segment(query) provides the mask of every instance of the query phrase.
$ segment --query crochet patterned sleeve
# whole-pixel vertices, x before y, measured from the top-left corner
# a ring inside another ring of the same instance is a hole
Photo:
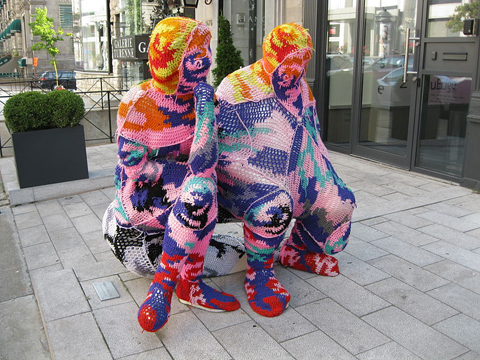
[[[217,163],[218,153],[218,146],[217,129],[214,111],[214,89],[209,85],[205,83],[200,83],[194,88],[196,117],[196,123],[193,141],[188,162],[193,175],[200,175],[206,177],[210,177],[214,170]]]

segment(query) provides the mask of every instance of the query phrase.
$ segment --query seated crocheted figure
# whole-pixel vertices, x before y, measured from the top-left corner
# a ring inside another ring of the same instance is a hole
[[[215,226],[217,215],[217,183],[215,169],[218,156],[218,142],[214,111],[214,92],[212,87],[204,83],[211,64],[210,33],[207,26],[195,20],[184,18],[168,18],[161,21],[151,34],[149,49],[149,63],[152,79],[134,87],[125,95],[119,107],[117,122],[118,163],[115,176],[116,197],[104,216],[104,233],[116,256],[131,270],[141,275],[154,275],[145,302],[139,307],[138,320],[143,330],[156,331],[166,323],[170,312],[172,294],[175,288],[178,298],[184,303],[214,311],[233,311],[241,306],[233,296],[216,290],[203,283],[202,274],[205,254]]]
[[[319,125],[314,97],[305,79],[305,69],[312,55],[312,42],[307,30],[293,23],[279,26],[268,34],[263,44],[263,58],[255,63],[231,74],[220,84],[216,94],[220,104],[220,111],[217,117],[219,129],[219,156],[217,168],[219,193],[219,204],[230,210],[236,217],[243,220],[248,265],[245,283],[248,300],[253,310],[262,315],[272,317],[281,314],[289,304],[290,294],[276,278],[273,266],[275,252],[279,247],[292,218],[296,219],[291,235],[282,246],[279,257],[281,264],[305,271],[327,276],[339,275],[338,261],[331,255],[345,249],[350,231],[350,222],[355,203],[354,195],[345,185],[334,170],[319,134]]]

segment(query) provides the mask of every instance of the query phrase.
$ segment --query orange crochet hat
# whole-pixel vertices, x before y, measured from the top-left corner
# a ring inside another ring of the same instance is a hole
[[[189,50],[196,49],[206,56],[209,46],[211,35],[208,27],[199,21],[192,19],[181,17],[171,17],[162,20],[157,24],[150,37],[149,52],[149,66],[153,81],[152,82],[154,86],[166,94],[171,94],[175,93],[181,74],[181,66],[184,55]]]
[[[281,25],[273,29],[266,37],[263,43],[263,61],[265,70],[270,74],[274,71],[277,66],[280,65],[287,56],[295,52],[305,49],[312,51],[313,49],[312,41],[311,37],[306,29],[299,25],[294,23],[290,23]]]

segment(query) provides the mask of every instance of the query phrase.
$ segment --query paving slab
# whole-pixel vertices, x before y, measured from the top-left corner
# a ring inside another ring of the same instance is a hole
[[[64,269],[58,271],[32,275],[32,281],[37,298],[38,297],[43,317],[46,322],[88,312],[91,310],[78,281],[72,269]]]
[[[385,359],[392,360],[421,360],[421,358],[417,356],[397,343],[393,342],[389,342],[376,348],[357,355],[357,359],[362,360],[380,360]]]
[[[55,360],[69,360],[73,359],[78,360],[88,359],[103,360],[109,360],[113,359],[96,322],[91,312],[85,313],[63,318],[53,321],[47,322],[47,330],[52,350],[55,355]]]
[[[357,283],[363,286],[385,279],[390,277],[390,275],[382,271],[363,261],[358,259],[351,255],[345,252],[343,252],[336,255],[343,275]]]
[[[114,358],[119,358],[162,347],[162,343],[154,333],[143,332],[137,320],[135,315],[138,311],[138,308],[134,302],[130,301],[122,304],[117,304],[93,310],[94,316]]]
[[[371,292],[351,280],[340,274],[339,276],[332,278],[319,276],[305,280],[342,306],[356,315],[361,316],[377,311],[390,305],[390,304]]]
[[[472,291],[480,295],[480,272],[475,271],[456,263],[449,260],[445,260],[440,262],[424,267],[424,269],[436,274],[446,279]]]
[[[440,241],[433,243],[422,246],[422,248],[440,256],[447,259],[478,272],[480,272],[480,255],[462,248],[455,246],[444,241]]]
[[[459,314],[436,324],[433,327],[456,341],[480,354],[480,322],[469,317],[463,314]]]
[[[470,316],[476,320],[480,321],[480,295],[475,293],[456,284],[449,284],[428,292],[429,295],[441,301],[466,315]]]
[[[403,282],[421,291],[426,291],[448,284],[448,281],[438,276],[396,256],[392,255],[386,256],[369,261],[370,264],[383,271],[389,274]]]
[[[288,341],[283,342],[282,345],[289,353],[297,359],[312,360],[329,360],[333,359],[338,360],[351,360],[358,359],[321,331],[316,331]]]
[[[362,318],[366,322],[405,348],[421,358],[427,360],[446,360],[452,359],[467,352],[467,348],[436,330],[395,307],[392,306],[381,310],[373,314],[368,315]]]
[[[272,338],[258,325],[253,321],[243,323],[219,330],[212,333],[222,346],[226,349],[233,359],[282,359],[289,360],[294,358],[279,344]]]
[[[48,346],[47,338],[43,329],[42,321],[39,313],[37,303],[33,295],[18,297],[8,301],[4,301],[0,302],[0,322],[2,326],[0,333],[0,359],[11,360],[28,360],[32,359],[39,360],[46,360],[51,358]]]
[[[390,278],[368,286],[366,288],[395,306],[421,321],[429,325],[431,325],[455,315],[458,314],[458,311],[412,287],[394,278]]]
[[[443,260],[440,256],[433,254],[430,252],[411,244],[391,236],[383,239],[372,241],[372,245],[379,247],[386,251],[399,257],[405,260],[421,267],[427,265]]]
[[[225,349],[199,320],[194,316],[192,312],[183,312],[171,316],[168,322],[165,326],[158,334],[158,336],[171,356],[175,359],[230,359],[231,357]],[[241,334],[237,332],[234,339],[239,345],[242,344]],[[231,329],[237,326],[226,328]],[[220,332],[225,330],[219,330]]]
[[[470,250],[480,247],[480,239],[473,236],[468,235],[461,231],[439,224],[434,224],[419,229],[422,233],[428,234],[453,245],[469,250]]]
[[[23,229],[18,229],[18,233],[22,246],[26,247],[43,243],[50,242],[51,240],[44,225],[43,224],[34,227]]]
[[[350,352],[355,355],[377,347],[390,341],[386,336],[332,300],[330,299],[325,299],[298,308],[298,311],[316,325],[319,329],[332,338]]]

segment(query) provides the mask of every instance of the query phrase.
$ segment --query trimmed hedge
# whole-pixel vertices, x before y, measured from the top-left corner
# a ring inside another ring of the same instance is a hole
[[[47,129],[77,126],[84,115],[85,109],[82,98],[76,94],[67,90],[55,90],[47,93],[33,91],[17,94],[6,101],[4,108],[4,113],[6,124],[10,131],[14,133]]]

